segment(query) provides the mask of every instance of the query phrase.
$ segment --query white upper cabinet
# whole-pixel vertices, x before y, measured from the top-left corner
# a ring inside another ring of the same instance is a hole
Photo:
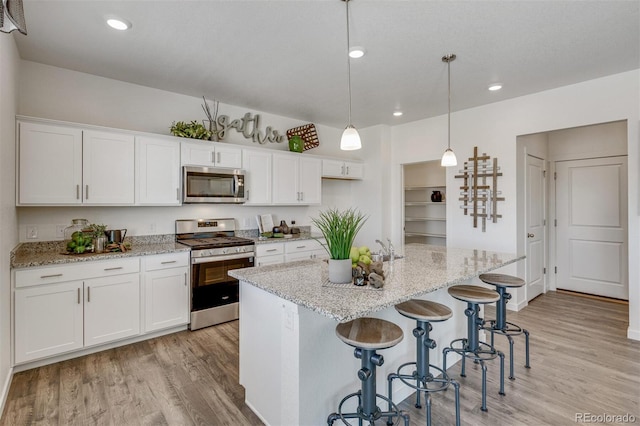
[[[266,150],[258,150],[244,149],[242,162],[245,170],[245,189],[246,201],[243,205],[269,205],[272,201],[272,154]]]
[[[136,205],[180,205],[180,182],[181,178],[180,169],[180,145],[177,141],[143,136],[135,137],[136,159],[136,188],[135,201]]]
[[[229,146],[223,146],[206,141],[198,142],[189,142],[181,141],[181,147],[182,165],[191,165],[228,168],[242,168],[242,149]]]
[[[322,162],[322,178],[349,179],[363,179],[364,173],[364,167],[363,163],[350,161],[332,160],[323,159]]]
[[[134,136],[129,134],[122,134],[107,132],[83,131],[83,204],[105,204],[130,205],[134,203],[135,182],[134,177],[135,164],[134,157],[135,150],[134,143]]]
[[[36,123],[20,122],[19,126],[18,149],[18,205],[69,205],[76,204],[99,205],[132,205],[134,201],[134,136],[127,134],[85,130],[78,128]]]
[[[18,204],[38,204],[47,205],[70,204],[81,204],[82,170],[82,130],[75,128],[29,123],[19,123],[17,154],[18,158]]]
[[[299,205],[320,204],[321,200],[321,160],[319,159],[288,154],[277,154],[273,153],[273,189],[273,204],[290,205]]]

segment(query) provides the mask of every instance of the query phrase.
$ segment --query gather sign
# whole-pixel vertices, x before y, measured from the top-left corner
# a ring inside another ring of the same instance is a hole
[[[267,126],[265,130],[261,130],[261,118],[259,114],[252,115],[248,111],[242,118],[231,120],[229,116],[225,115],[218,116],[215,125],[214,131],[219,140],[223,140],[227,135],[228,130],[233,129],[240,133],[246,138],[260,144],[264,144],[268,142],[273,143],[281,143],[287,140],[286,136],[270,126]]]

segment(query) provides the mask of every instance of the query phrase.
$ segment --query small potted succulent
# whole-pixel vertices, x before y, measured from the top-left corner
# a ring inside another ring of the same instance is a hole
[[[333,283],[348,283],[352,281],[352,262],[350,258],[350,253],[355,237],[366,221],[367,217],[355,209],[351,208],[342,212],[337,209],[329,209],[320,213],[318,218],[312,218],[312,223],[318,227],[326,241],[324,247],[330,255],[329,266],[329,281]]]

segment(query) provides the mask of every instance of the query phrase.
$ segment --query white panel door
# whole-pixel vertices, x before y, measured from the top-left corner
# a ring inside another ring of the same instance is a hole
[[[287,205],[299,204],[299,164],[298,159],[290,155],[273,154],[272,159],[272,200],[273,204],[289,204]]]
[[[82,183],[82,131],[78,129],[40,124],[28,123],[19,123],[18,156],[18,204],[80,204],[82,200],[80,194]]]
[[[300,203],[305,205],[321,203],[322,189],[322,164],[320,159],[308,158],[301,157],[299,160],[300,164],[299,169],[299,179]]]
[[[83,135],[83,203],[88,204],[110,204],[125,205],[134,203],[135,183],[135,164],[134,160],[135,148],[133,135],[107,132],[85,131]]]
[[[267,205],[271,203],[272,199],[272,170],[271,153],[263,151],[253,150],[243,150],[243,161],[245,172],[245,189],[246,201],[244,205]]]
[[[557,178],[556,184],[557,204],[557,263],[558,267],[557,288],[621,299],[628,299],[627,212],[627,156],[560,162],[556,162]]]
[[[86,347],[137,335],[140,333],[140,295],[139,274],[127,274],[87,280],[84,283],[85,310],[84,315],[85,322],[84,339]]]
[[[147,137],[136,137],[136,205],[180,205],[180,144],[175,141],[158,139]]]
[[[175,326],[184,325],[189,322],[189,297],[190,289],[188,279],[188,268],[173,268],[145,272],[145,332],[153,331]]]
[[[78,349],[83,348],[83,316],[82,293],[82,281],[75,281],[56,284],[16,289],[15,294],[15,362],[20,363],[59,354]]]
[[[545,276],[544,272],[545,262],[545,249],[546,245],[545,232],[545,188],[544,161],[538,158],[528,155],[527,160],[526,183],[527,181],[526,206],[526,220],[527,228],[526,251],[526,261],[527,301],[530,301],[537,296],[545,292]]]

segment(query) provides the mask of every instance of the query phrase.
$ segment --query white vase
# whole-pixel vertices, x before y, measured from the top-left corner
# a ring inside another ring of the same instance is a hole
[[[328,269],[329,279],[330,283],[352,283],[352,263],[350,259],[329,259]]]

